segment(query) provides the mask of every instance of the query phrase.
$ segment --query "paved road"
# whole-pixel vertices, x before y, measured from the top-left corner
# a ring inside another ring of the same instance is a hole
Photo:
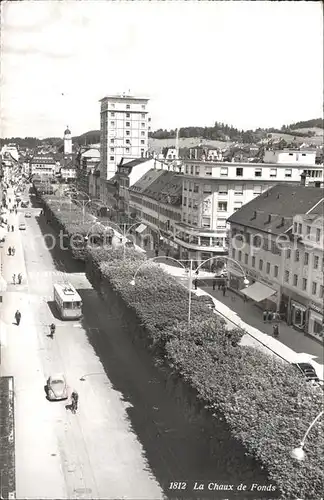
[[[53,234],[43,218],[39,218],[39,208],[32,208],[33,217],[27,221],[28,230],[9,234],[7,245],[15,243],[16,257],[6,257],[5,278],[10,281],[13,268],[24,275],[23,285],[10,285],[6,297],[5,321],[7,342],[3,350],[2,374],[14,375],[16,391],[16,442],[17,498],[100,498],[157,499],[163,497],[163,491],[170,497],[197,498],[200,493],[192,489],[194,481],[217,481],[224,484],[243,483],[266,483],[266,475],[251,458],[245,456],[245,450],[230,438],[222,421],[213,419],[213,423],[207,426],[204,411],[198,416],[189,408],[183,408],[166,388],[164,379],[154,366],[151,357],[133,343],[121,312],[101,300],[84,275],[83,267],[72,260],[68,253],[55,248],[50,252],[44,245],[44,234]],[[80,292],[84,305],[84,319],[80,322],[63,322],[56,318],[57,331],[54,341],[47,337],[48,326],[56,315],[52,302],[53,283],[68,279]],[[65,409],[65,403],[49,403],[45,398],[43,387],[48,375],[57,371],[65,372],[71,390],[76,387],[80,396],[80,410],[76,416]],[[187,491],[174,491],[169,489],[170,482],[185,481],[188,485]],[[13,324],[13,316],[17,307],[22,311],[22,320],[19,327]],[[203,491],[210,498],[217,498],[215,491]],[[23,219],[23,212],[16,217]],[[86,374],[85,381],[79,379]]]

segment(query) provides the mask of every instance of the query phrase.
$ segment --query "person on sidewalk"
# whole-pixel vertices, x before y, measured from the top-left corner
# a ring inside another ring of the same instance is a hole
[[[273,334],[274,338],[278,338],[279,336],[279,326],[280,325],[277,324],[273,325]]]
[[[272,311],[269,311],[268,314],[268,318],[267,318],[269,323],[271,323],[273,318],[273,314]]]
[[[227,289],[226,285],[223,285],[222,292],[223,290],[223,297],[227,296],[226,295],[226,291]]]
[[[196,277],[194,280],[194,286],[195,290],[197,290],[198,284],[198,280]]]
[[[17,207],[15,210],[15,214],[17,215]]]
[[[15,314],[15,318],[17,326],[19,326],[21,319],[21,314],[19,310],[17,310]]]
[[[10,225],[8,223],[7,228],[8,232],[10,232]]]
[[[216,283],[217,283],[215,278],[214,278],[212,283],[213,289],[214,292],[216,288]]]
[[[18,275],[18,284],[20,285],[22,282],[22,275],[20,272]]]
[[[12,232],[14,232],[14,225],[12,225],[11,228]]]
[[[12,278],[13,280],[13,284],[16,284],[16,274],[13,274]]]
[[[263,319],[264,323],[267,322],[268,316],[268,312],[266,309],[263,313]]]
[[[15,254],[15,249],[14,245],[11,249],[11,255],[14,256]]]
[[[158,257],[159,255],[159,250],[157,247],[155,250],[155,257]]]
[[[8,251],[8,255],[11,256],[12,252],[12,248],[9,246]]]

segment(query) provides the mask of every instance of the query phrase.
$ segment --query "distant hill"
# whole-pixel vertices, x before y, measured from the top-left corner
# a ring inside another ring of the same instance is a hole
[[[305,129],[315,128],[319,128],[324,129],[324,123],[323,119],[319,118],[315,119],[313,119],[306,121],[297,122],[287,126],[290,130]]]

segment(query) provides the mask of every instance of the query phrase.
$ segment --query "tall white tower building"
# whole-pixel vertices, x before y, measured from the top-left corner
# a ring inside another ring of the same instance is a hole
[[[71,132],[68,127],[67,127],[64,133],[64,156],[68,155],[72,155],[72,137]]]
[[[119,96],[107,96],[100,100],[101,104],[100,138],[101,166],[101,178],[106,179],[113,177],[122,158],[133,159],[145,157],[148,150],[148,135],[149,129],[148,106],[149,98],[134,97],[129,95],[124,94]]]

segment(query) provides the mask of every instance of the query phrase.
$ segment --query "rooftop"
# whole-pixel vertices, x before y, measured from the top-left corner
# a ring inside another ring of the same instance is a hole
[[[293,218],[297,214],[305,214],[309,213],[317,215],[323,215],[324,205],[324,193],[322,188],[306,187],[299,184],[290,184],[282,183],[274,186],[264,193],[242,207],[229,217],[228,222],[237,224],[273,234],[281,234],[287,231],[291,227]]]
[[[173,205],[181,203],[182,185],[182,178],[178,176],[176,172],[171,171],[150,169],[141,179],[130,188],[131,191],[139,192],[144,195],[160,202]]]
[[[124,94],[119,94],[121,95],[108,95],[98,101],[101,102],[105,100],[139,100],[143,101],[143,100],[148,102],[149,100],[149,98],[137,96],[128,95]]]

